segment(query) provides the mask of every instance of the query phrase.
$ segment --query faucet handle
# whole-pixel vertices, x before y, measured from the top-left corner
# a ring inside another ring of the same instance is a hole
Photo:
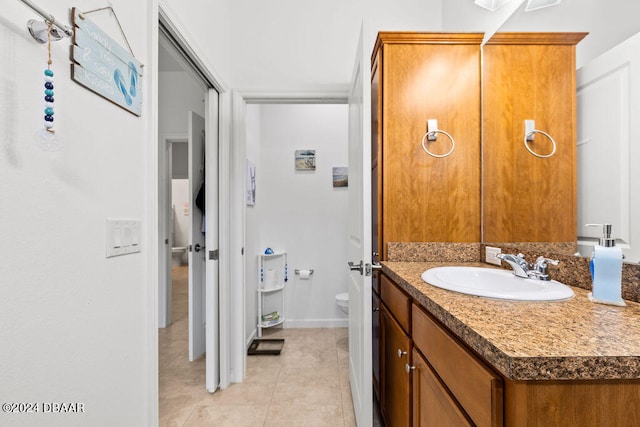
[[[560,261],[551,259],[541,256],[539,256],[536,260],[536,266],[542,266],[542,264],[550,264],[555,266],[559,264]]]

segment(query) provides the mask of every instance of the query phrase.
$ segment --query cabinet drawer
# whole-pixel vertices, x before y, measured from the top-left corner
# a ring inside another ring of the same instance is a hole
[[[405,294],[402,290],[385,275],[380,275],[380,294],[382,300],[404,330],[405,332],[410,333],[411,303],[409,296]]]
[[[503,418],[503,380],[498,376],[479,359],[464,347],[419,307],[413,304],[412,315],[413,339],[415,347],[423,354],[450,391],[476,425],[480,427],[487,426],[501,426]]]

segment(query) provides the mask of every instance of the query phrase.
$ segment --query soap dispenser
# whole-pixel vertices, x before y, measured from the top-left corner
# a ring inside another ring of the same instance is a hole
[[[615,239],[611,237],[612,224],[586,224],[587,227],[598,226],[602,226],[603,234],[599,240],[599,244],[594,246],[594,250],[590,264],[591,273],[593,282],[593,290],[588,296],[590,301],[606,304],[622,306],[627,306],[621,296],[622,268],[623,253],[621,249],[615,245]]]

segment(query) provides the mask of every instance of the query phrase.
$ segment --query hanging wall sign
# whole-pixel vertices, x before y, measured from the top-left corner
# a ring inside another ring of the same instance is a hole
[[[130,53],[81,13],[77,8],[72,8],[72,21],[74,25],[74,35],[71,56],[72,61],[71,70],[72,79],[76,82],[137,116],[141,116],[142,94],[141,86],[142,70],[142,64]]]

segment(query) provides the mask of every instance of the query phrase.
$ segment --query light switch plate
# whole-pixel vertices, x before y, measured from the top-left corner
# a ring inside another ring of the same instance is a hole
[[[137,219],[115,218],[107,218],[106,223],[106,258],[140,252],[141,249],[140,244],[141,220]]]
[[[499,248],[487,246],[485,248],[485,261],[488,263],[497,265],[501,265],[501,260],[496,256],[501,253],[501,249]]]

